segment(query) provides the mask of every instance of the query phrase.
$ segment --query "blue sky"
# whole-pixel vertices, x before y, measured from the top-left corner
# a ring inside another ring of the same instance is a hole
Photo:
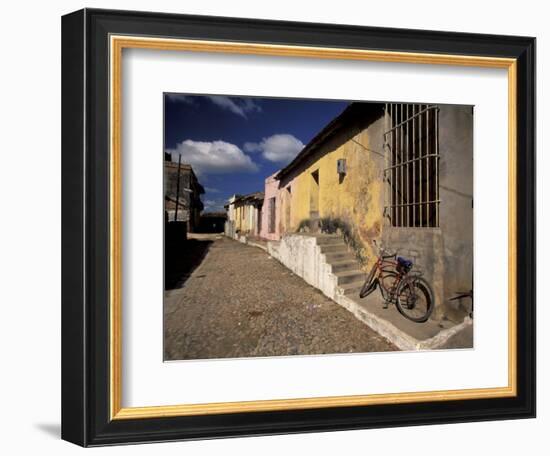
[[[165,94],[165,151],[170,153],[174,162],[181,153],[183,163],[191,164],[206,192],[202,197],[206,212],[222,210],[224,204],[230,196],[236,193],[244,194],[263,190],[265,178],[288,164],[305,145],[327,124],[345,109],[349,102],[297,99],[237,97],[217,95],[195,96],[180,94]]]

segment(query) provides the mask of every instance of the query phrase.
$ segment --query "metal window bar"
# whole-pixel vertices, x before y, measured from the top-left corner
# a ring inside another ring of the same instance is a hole
[[[393,199],[393,206],[394,218],[391,220],[395,220],[397,222],[398,213],[397,204],[397,183],[398,171],[396,167],[393,171],[392,187]],[[397,163],[397,131],[393,129],[392,137],[392,141],[393,163]],[[396,105],[393,105],[393,110],[395,118],[397,118],[397,109]]]
[[[439,201],[439,159],[440,161],[439,152],[439,109],[435,113],[434,141],[435,145],[435,152],[436,160],[434,165],[435,171],[435,199]],[[439,202],[435,204],[435,223],[438,228],[439,226]]]
[[[404,167],[400,166],[397,168],[399,171],[399,222],[399,226],[403,226],[403,168]],[[399,163],[403,163],[403,124],[399,128]],[[403,115],[403,104],[399,108],[399,123],[402,123]]]
[[[423,115],[422,117],[423,109],[421,104],[420,106],[420,121],[419,136],[418,140],[420,143],[420,147],[419,154],[420,156],[424,155],[424,149],[422,149],[422,123]],[[419,186],[418,190],[420,194],[420,201],[424,199],[422,191],[422,182],[424,182],[422,179],[422,168],[424,168],[422,165],[422,161],[418,161],[418,166],[420,169],[420,177]],[[420,203],[419,209],[420,207],[420,217],[418,221],[419,222],[419,226],[423,226],[423,211],[424,205]]]
[[[391,174],[386,173],[386,169],[391,160],[391,149],[389,143],[386,141],[383,142],[385,165],[383,172],[384,189],[389,188],[391,189]],[[391,213],[388,212],[391,205],[391,191],[384,191],[384,211],[383,215],[389,220],[391,220]],[[388,132],[390,128],[390,104],[386,104],[385,111],[385,122],[386,120],[385,128]]]
[[[412,226],[416,226],[416,160],[412,162],[413,174],[413,204],[412,209],[413,213]],[[416,109],[416,105],[413,105],[412,111],[413,111],[412,119],[413,127],[412,144],[413,142],[413,159],[417,158],[416,157],[416,112],[415,114]]]
[[[392,200],[393,198],[392,206],[392,210],[393,216],[392,220],[397,220],[397,206],[396,208],[397,200],[397,169],[394,169],[392,173]],[[393,158],[392,161],[394,164],[397,160],[397,136],[396,131],[392,131],[392,140],[391,144],[392,150],[392,154]],[[397,114],[397,110],[395,105],[392,105],[393,109],[393,114],[396,118]]]
[[[396,202],[396,178],[397,172],[394,168],[390,173],[391,177],[391,218],[392,224],[395,219],[396,221],[397,214],[397,210],[395,206]],[[390,146],[391,158],[390,163],[394,163],[396,161],[395,138],[395,131],[392,129],[390,129],[391,133],[391,141]],[[395,117],[396,113],[395,105],[391,104],[391,114],[390,121]]]
[[[439,133],[439,108],[433,105],[397,104],[386,104],[386,130],[384,134],[385,168],[383,174],[386,189],[384,215],[389,218],[391,226],[400,227],[439,227]]]
[[[410,207],[408,205],[410,193],[410,187],[409,189],[410,182],[409,171],[409,167],[406,167],[405,180],[405,184],[404,201],[407,206],[405,206],[405,212],[406,216],[405,221],[405,225],[409,226],[410,221],[409,212]],[[407,153],[403,157],[405,160],[405,157],[408,162],[410,159],[410,122],[405,123],[406,147]],[[409,105],[406,105],[406,118],[409,118]]]
[[[427,150],[426,155],[430,149],[431,142],[430,135],[430,112],[428,109],[426,112],[426,142]],[[424,158],[426,167],[426,181],[427,179],[426,188],[426,198],[430,198],[428,196],[430,193],[430,178],[429,161]],[[431,217],[431,208],[429,204],[426,208],[427,214],[427,225],[428,227]]]

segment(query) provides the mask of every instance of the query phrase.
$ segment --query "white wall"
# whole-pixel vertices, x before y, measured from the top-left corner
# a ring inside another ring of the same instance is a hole
[[[281,0],[275,2],[206,0],[168,1],[120,0],[32,2],[26,1],[4,3],[0,20],[2,68],[0,72],[0,148],[2,160],[0,167],[0,189],[2,213],[0,244],[0,301],[2,310],[0,332],[2,361],[0,371],[0,428],[2,432],[0,447],[5,454],[71,454],[79,449],[59,440],[60,398],[60,15],[85,6],[233,16],[490,33],[531,35],[538,37],[538,128],[539,174],[550,171],[548,156],[543,156],[542,125],[550,120],[550,97],[539,81],[549,80],[548,55],[550,34],[543,2],[525,0],[520,3],[505,1],[482,2],[466,0],[443,5],[440,1],[359,2],[351,0],[332,2]],[[539,416],[538,420],[468,424],[225,440],[136,446],[95,450],[97,455],[115,451],[119,454],[178,454],[184,451],[188,454],[318,454],[379,452],[384,454],[461,455],[470,450],[495,454],[546,454],[550,445],[545,434],[550,424],[548,355],[550,331],[539,331],[538,348]],[[549,232],[548,206],[543,210],[542,204],[550,198],[548,181],[539,180],[539,257],[550,256],[548,239],[542,235]],[[550,319],[547,302],[541,302],[538,311],[539,328]],[[539,279],[547,275],[548,266],[540,264]]]

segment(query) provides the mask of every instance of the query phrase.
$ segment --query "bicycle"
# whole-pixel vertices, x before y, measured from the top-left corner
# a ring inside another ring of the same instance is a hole
[[[430,285],[422,276],[422,270],[412,270],[413,266],[412,261],[397,256],[397,252],[391,252],[379,246],[373,241],[379,252],[378,257],[367,277],[365,282],[359,294],[360,298],[364,298],[372,293],[378,286],[387,308],[390,303],[395,304],[399,312],[405,317],[412,321],[419,323],[426,322],[432,314],[434,307],[434,295]]]

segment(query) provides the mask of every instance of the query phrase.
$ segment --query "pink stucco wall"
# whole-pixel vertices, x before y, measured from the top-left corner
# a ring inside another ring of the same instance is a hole
[[[279,181],[274,179],[276,173],[265,180],[264,200],[262,208],[262,219],[260,237],[271,240],[278,240],[280,236],[279,233],[279,206],[280,202],[278,197],[279,189]],[[271,198],[275,198],[276,205],[275,210],[275,230],[271,234],[269,231],[269,202]]]

